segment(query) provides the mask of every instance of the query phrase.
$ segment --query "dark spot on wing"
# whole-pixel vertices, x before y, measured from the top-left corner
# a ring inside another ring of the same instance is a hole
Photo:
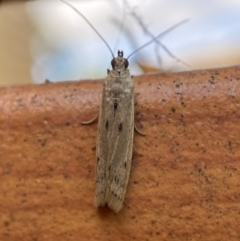
[[[118,103],[116,102],[114,102],[114,108],[115,112],[118,106]]]
[[[120,123],[118,128],[119,130],[119,132],[121,132],[123,127],[122,124],[123,123]]]
[[[128,163],[124,162],[124,166],[126,169],[127,164]]]
[[[120,201],[123,199],[119,196],[113,191],[112,190],[112,194]]]
[[[105,126],[106,126],[106,130],[108,130],[108,126],[109,126],[108,120],[107,119]]]

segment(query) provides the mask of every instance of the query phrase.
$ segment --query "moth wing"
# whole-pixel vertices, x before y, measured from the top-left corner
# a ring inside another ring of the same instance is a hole
[[[134,98],[133,85],[129,89],[129,95],[122,99],[117,108],[114,119],[109,129],[109,137],[108,139],[112,141],[108,143],[107,169],[107,183],[105,201],[111,209],[117,212],[122,208],[127,187],[130,172],[132,157],[133,146],[134,124]],[[111,138],[111,135],[114,135],[114,138]],[[129,78],[133,81],[130,75]]]
[[[106,117],[107,111],[106,99],[105,84],[106,83],[104,83],[100,108],[98,120],[98,132],[97,136],[96,153],[96,180],[95,199],[94,203],[96,207],[103,206],[105,205],[106,182],[106,177],[107,155],[107,148],[108,150],[107,141]]]

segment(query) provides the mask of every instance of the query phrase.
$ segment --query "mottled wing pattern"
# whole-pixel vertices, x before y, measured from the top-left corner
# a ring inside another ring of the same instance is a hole
[[[102,97],[99,114],[98,121],[98,132],[97,136],[96,153],[96,179],[95,200],[95,205],[96,207],[103,206],[105,205],[106,181],[106,173],[107,159],[108,147],[107,142],[108,144],[108,139],[107,134],[108,124],[106,121],[106,114],[108,110],[108,106],[106,102],[106,93],[105,88],[107,80],[109,77],[109,75],[105,81],[103,88]]]
[[[106,173],[106,177],[107,183],[105,201],[111,209],[117,212],[122,208],[128,182],[130,172],[132,156],[133,145],[134,125],[134,92],[133,79],[130,75],[128,70],[126,70],[126,73],[123,73],[124,78],[117,79],[120,83],[119,89],[113,88],[115,92],[116,96],[115,103],[110,103],[113,105],[109,107],[109,111],[106,118],[109,122],[108,131],[108,147]]]
[[[99,116],[98,128],[97,147],[96,187],[95,196],[95,206],[104,206],[106,202],[110,208],[117,212],[122,208],[130,172],[133,146],[134,118],[134,87],[133,80],[128,70],[122,72],[117,78],[118,72],[112,70],[109,74],[104,83],[103,92]]]

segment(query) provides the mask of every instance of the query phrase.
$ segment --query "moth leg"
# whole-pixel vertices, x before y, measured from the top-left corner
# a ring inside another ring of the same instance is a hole
[[[87,125],[92,123],[96,120],[98,119],[98,114],[97,116],[90,120],[85,122],[81,122],[81,124]]]
[[[136,132],[143,136],[147,135],[146,134],[141,132],[134,123],[134,128]]]
[[[134,145],[133,146],[134,151],[136,151],[139,155],[143,156],[143,154],[138,151]]]
[[[81,124],[86,125],[88,125],[92,123],[97,119],[98,119],[98,114],[97,116],[90,120],[85,122],[81,122]],[[96,149],[96,147],[95,145],[92,149],[92,150]]]
[[[131,208],[130,207],[125,200],[123,203],[127,208]]]

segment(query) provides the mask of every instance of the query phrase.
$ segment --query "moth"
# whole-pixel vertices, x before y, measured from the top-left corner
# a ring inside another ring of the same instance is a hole
[[[112,70],[108,70],[108,75],[104,82],[102,98],[99,115],[97,145],[97,156],[96,179],[95,206],[104,206],[106,204],[112,209],[117,212],[122,208],[128,182],[130,172],[133,148],[134,122],[134,85],[133,76],[131,76],[128,67],[128,60],[123,57],[123,51],[118,51],[118,56],[112,59],[111,63],[112,67]]]
[[[115,57],[107,43],[82,13],[69,3],[61,0],[78,13],[93,29],[104,42],[111,52],[113,57],[111,62],[112,70],[107,70],[108,75],[105,80],[103,86],[102,98],[100,108],[99,115],[95,118],[87,122],[83,122],[83,124],[90,124],[98,118],[98,129],[96,149],[96,176],[95,203],[95,207],[103,206],[107,204],[109,208],[117,212],[121,210],[123,205],[128,183],[132,159],[134,130],[135,129],[141,134],[134,124],[134,77],[130,74],[128,58],[138,51],[153,42],[157,39],[187,21],[184,20],[162,33],[133,52],[129,57],[125,59],[123,51],[118,51],[117,57]]]

